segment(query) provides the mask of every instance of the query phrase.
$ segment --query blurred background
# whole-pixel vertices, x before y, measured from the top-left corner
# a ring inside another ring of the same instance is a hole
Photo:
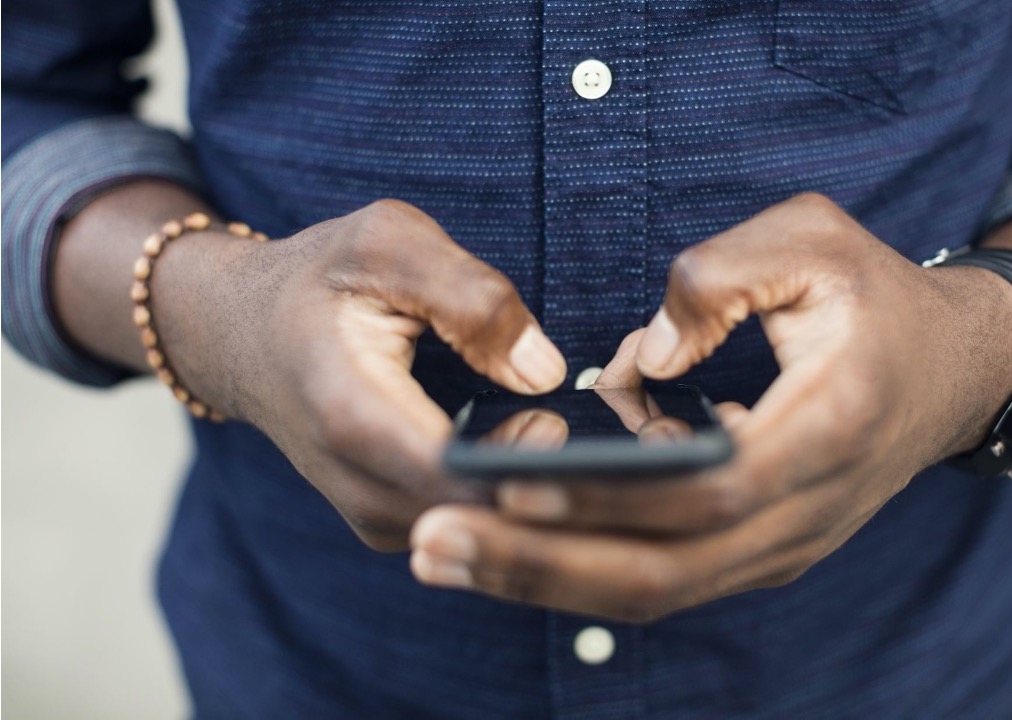
[[[109,392],[78,388],[28,365],[5,344],[0,352],[2,371],[0,462],[2,473],[2,612],[3,616],[2,663],[3,710],[10,719],[147,720],[187,717],[188,707],[174,652],[154,597],[154,568],[187,461],[190,440],[182,411],[163,388],[150,381],[134,381]],[[155,123],[185,131],[185,59],[172,0],[155,1],[159,32],[157,42],[135,69],[151,78],[152,86],[140,112]]]

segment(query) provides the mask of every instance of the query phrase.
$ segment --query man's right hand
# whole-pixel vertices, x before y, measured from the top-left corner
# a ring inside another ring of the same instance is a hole
[[[285,240],[263,244],[241,241],[220,233],[190,233],[175,241],[159,261],[152,279],[152,308],[166,354],[180,378],[196,395],[231,417],[254,423],[274,441],[303,476],[322,492],[369,547],[388,551],[404,549],[413,521],[430,505],[473,498],[475,489],[444,477],[439,468],[439,455],[451,431],[451,421],[410,375],[416,340],[429,325],[475,370],[514,391],[531,394],[549,391],[560,384],[565,374],[565,360],[544,334],[508,279],[455,244],[433,219],[408,204],[384,199],[345,217],[317,224]],[[101,338],[88,338],[87,346],[101,348]],[[129,264],[114,271],[130,274]]]

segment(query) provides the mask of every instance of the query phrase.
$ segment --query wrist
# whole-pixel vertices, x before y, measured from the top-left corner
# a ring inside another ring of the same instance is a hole
[[[936,359],[944,376],[942,383],[952,392],[940,394],[948,397],[940,416],[952,432],[939,459],[973,451],[985,442],[1012,394],[1012,343],[1008,343],[1008,328],[1012,327],[1012,284],[991,270],[969,265],[943,266],[926,271],[941,284],[942,305],[938,315],[931,321],[946,319],[945,326],[947,352]]]
[[[189,395],[199,399],[201,403],[228,417],[246,420],[247,410],[242,400],[250,395],[248,379],[256,355],[248,350],[261,346],[256,339],[262,336],[263,296],[254,291],[255,274],[248,271],[262,262],[256,258],[265,250],[266,243],[252,242],[220,229],[187,232],[175,239],[159,257],[156,270],[151,273],[149,307],[158,332],[159,348],[171,373],[158,372],[180,400],[186,403]]]
[[[63,224],[56,235],[50,278],[50,295],[56,320],[65,336],[77,346],[92,355],[120,366],[142,371],[147,371],[144,349],[137,339],[137,330],[131,319],[130,287],[133,280],[131,269],[141,252],[144,238],[164,222],[196,210],[207,210],[203,202],[188,191],[163,181],[139,180],[114,187],[94,198]]]

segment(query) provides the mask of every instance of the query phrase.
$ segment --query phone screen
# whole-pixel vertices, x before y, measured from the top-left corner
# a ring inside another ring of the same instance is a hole
[[[456,434],[443,459],[447,469],[456,474],[491,479],[514,476],[598,477],[667,475],[713,465],[728,459],[732,452],[731,442],[715,415],[711,403],[697,388],[676,383],[649,388],[568,390],[532,397],[493,390],[477,394],[455,418]]]

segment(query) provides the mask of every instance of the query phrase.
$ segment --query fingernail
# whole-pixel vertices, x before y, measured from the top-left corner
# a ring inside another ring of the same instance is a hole
[[[425,583],[439,586],[468,588],[474,586],[473,576],[469,568],[465,563],[445,557],[434,555],[424,550],[415,550],[412,554],[410,562],[412,570],[417,579]]]
[[[570,504],[568,496],[562,488],[552,485],[510,482],[500,485],[497,494],[497,500],[500,507],[518,516],[530,519],[549,521],[559,521],[568,517]]]
[[[678,331],[662,307],[650,323],[641,341],[638,351],[638,364],[640,368],[651,373],[664,373],[673,359],[678,347],[679,335]]]
[[[509,361],[513,368],[534,392],[545,392],[559,385],[565,377],[566,367],[565,361],[560,352],[536,326],[528,325],[510,350]]]
[[[473,534],[461,527],[444,522],[442,513],[437,510],[429,513],[420,519],[412,534],[412,546],[416,549],[444,559],[467,563],[476,561],[479,553],[477,542]]]

